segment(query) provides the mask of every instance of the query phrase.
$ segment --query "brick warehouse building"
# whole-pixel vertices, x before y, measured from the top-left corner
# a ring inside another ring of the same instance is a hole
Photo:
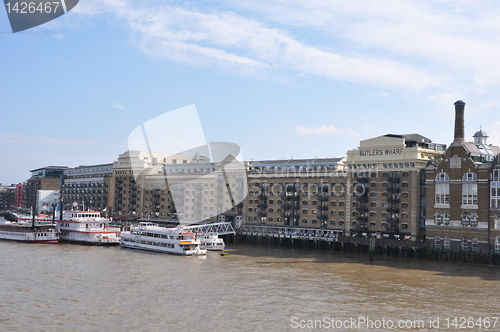
[[[427,204],[426,233],[426,244],[428,249],[457,253],[491,254],[496,243],[498,253],[500,253],[500,206],[499,175],[498,156],[500,152],[500,148],[487,143],[487,134],[481,130],[475,133],[473,142],[465,142],[464,117],[465,103],[460,100],[455,103],[455,121],[454,140],[439,162],[429,164],[426,170]]]

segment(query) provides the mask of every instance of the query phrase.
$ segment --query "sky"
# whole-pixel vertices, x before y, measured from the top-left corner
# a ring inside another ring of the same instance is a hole
[[[480,127],[490,135],[488,142],[497,146],[500,138],[500,22],[500,6],[494,1],[426,1],[236,0],[163,1],[143,0],[81,0],[73,10],[50,22],[22,32],[12,33],[6,11],[0,7],[0,87],[2,124],[0,134],[0,182],[4,184],[23,182],[30,177],[30,170],[51,165],[75,166],[110,163],[128,149],[128,136],[143,124],[168,112],[195,105],[206,142],[231,142],[239,145],[244,159],[253,160],[344,157],[347,150],[359,147],[359,141],[387,134],[419,133],[438,143],[450,144],[453,140],[454,102],[460,99],[466,101],[465,118],[466,139],[472,140],[472,136]]]

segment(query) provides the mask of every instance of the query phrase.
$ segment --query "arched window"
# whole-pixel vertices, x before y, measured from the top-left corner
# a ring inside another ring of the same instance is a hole
[[[500,235],[497,235],[495,238],[495,253],[500,254]]]
[[[470,226],[473,227],[477,227],[478,223],[478,217],[477,213],[473,212],[472,212],[470,216]]]
[[[447,226],[448,225],[450,224],[450,216],[449,212],[445,211],[443,214],[443,224]]]
[[[436,182],[449,182],[449,177],[446,173],[442,172],[438,174],[435,179]]]
[[[441,240],[440,235],[435,235],[434,240],[434,248],[437,249],[441,248]]]
[[[443,248],[446,249],[450,249],[450,237],[447,235],[445,235],[443,239]]]
[[[461,225],[465,227],[471,226],[470,225],[470,215],[466,212],[465,211],[462,215],[462,220]]]
[[[471,244],[472,250],[473,252],[477,252],[479,251],[478,240],[476,237],[473,237],[471,240]]]
[[[468,240],[466,236],[463,236],[461,239],[461,250],[466,251],[468,250]]]
[[[436,211],[435,214],[435,224],[437,225],[441,225],[443,222],[442,218],[443,216],[441,211]]]
[[[475,182],[477,181],[477,177],[475,173],[471,172],[465,173],[462,179],[463,182]]]
[[[449,190],[449,177],[446,173],[442,172],[436,176],[435,197],[435,204],[449,204],[449,199],[450,195]]]

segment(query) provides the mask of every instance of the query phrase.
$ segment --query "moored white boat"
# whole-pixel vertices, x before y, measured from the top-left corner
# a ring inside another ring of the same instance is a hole
[[[4,222],[0,222],[0,240],[6,240],[41,243],[59,243],[59,232],[53,224],[49,223],[15,222],[6,221]]]
[[[131,226],[130,231],[125,231],[121,233],[121,244],[125,247],[159,252],[189,256],[206,254],[207,250],[200,247],[200,241],[193,232],[184,229],[180,227],[174,228],[170,228],[160,227],[153,223],[141,222],[136,226]]]
[[[209,233],[200,235],[199,236],[201,244],[201,248],[205,249],[209,251],[223,251],[225,247],[225,244],[223,239],[218,237],[218,233]]]
[[[63,214],[62,220],[56,220],[57,226],[61,233],[60,238],[61,241],[85,244],[102,245],[118,245],[120,242],[120,236],[121,230],[117,227],[109,227],[110,220],[101,217],[99,211],[64,211]]]

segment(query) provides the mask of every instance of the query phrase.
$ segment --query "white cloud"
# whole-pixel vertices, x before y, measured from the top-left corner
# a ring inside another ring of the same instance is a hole
[[[344,131],[338,129],[331,125],[325,126],[325,125],[317,127],[305,127],[297,124],[296,129],[298,134],[301,135],[340,135],[344,134]]]
[[[130,110],[118,103],[114,103],[112,106],[112,107],[126,111],[129,111],[130,113]]]
[[[45,151],[49,146],[51,150],[56,150],[60,147],[70,148],[91,147],[118,147],[122,146],[121,141],[111,139],[93,138],[83,139],[69,138],[38,136],[34,136],[15,134],[0,134],[0,145],[3,149],[14,148],[11,150],[17,150],[13,147],[23,146],[32,148],[32,150]]]
[[[267,22],[276,22],[290,30],[319,35],[334,48],[341,47],[357,54],[379,54],[379,58],[394,64],[399,64],[410,71],[406,79],[411,80],[414,74],[431,73],[426,75],[436,79],[435,86],[443,91],[433,91],[432,94],[457,94],[463,97],[467,93],[484,93],[490,86],[500,84],[500,10],[496,1],[469,2],[460,0],[421,1],[405,1],[393,0],[383,1],[361,0],[355,2],[346,0],[331,1],[327,0],[256,0],[252,1],[230,0],[233,10],[247,11],[265,18]],[[404,80],[396,71],[385,74],[382,82]],[[425,81],[419,83],[424,87],[434,87]],[[412,76],[411,69],[415,70]]]
[[[124,20],[132,30],[132,38],[136,46],[147,54],[197,66],[214,66],[227,70],[253,76],[287,75],[289,71],[310,74],[353,83],[413,89],[422,89],[439,86],[445,84],[440,77],[424,69],[392,59],[347,51],[340,52],[332,48],[310,45],[296,38],[285,30],[272,27],[257,20],[229,11],[215,11],[205,12],[187,7],[160,5],[135,7],[134,3],[117,0],[94,1],[90,0],[78,5],[78,12],[85,14],[111,13]],[[324,18],[330,17],[331,11],[323,13]]]

